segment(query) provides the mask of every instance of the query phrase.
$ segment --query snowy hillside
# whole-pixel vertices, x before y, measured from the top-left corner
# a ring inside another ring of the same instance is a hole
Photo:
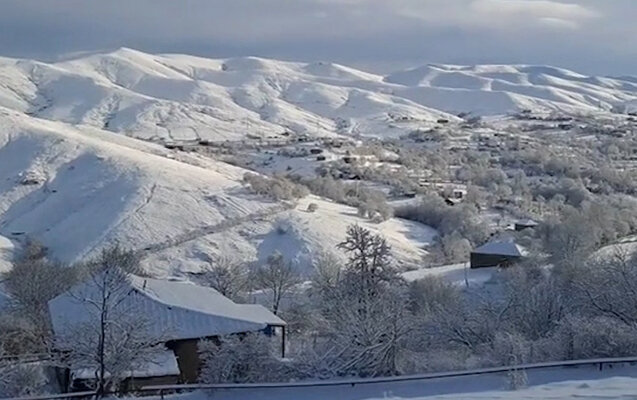
[[[354,134],[387,136],[407,133],[415,129],[431,126],[440,118],[455,119],[448,113],[471,112],[485,114],[501,114],[521,109],[592,111],[637,100],[637,83],[629,78],[605,78],[589,77],[558,68],[538,66],[482,66],[470,67],[431,65],[395,73],[385,77],[330,63],[305,64],[248,57],[222,60],[207,59],[181,55],[151,55],[128,49],[121,49],[114,52],[51,64],[27,60],[0,58],[0,105],[37,117],[75,124],[83,124],[140,138],[154,140],[241,140],[248,136],[273,137],[291,134],[317,136],[350,135]]]
[[[193,153],[171,151],[154,142],[181,140],[221,141],[308,135],[320,137],[362,135],[392,137],[437,124],[439,119],[459,121],[453,114],[461,111],[496,114],[527,108],[589,111],[637,103],[637,84],[633,78],[595,78],[552,67],[510,66],[482,66],[468,67],[431,65],[400,72],[384,77],[329,63],[295,63],[249,57],[219,60],[180,55],[152,55],[124,48],[114,52],[54,63],[0,58],[0,235],[19,245],[29,235],[46,243],[57,257],[68,262],[94,253],[106,244],[118,242],[143,253],[145,265],[159,275],[197,271],[218,252],[234,254],[246,259],[263,260],[276,249],[305,267],[318,251],[331,250],[344,236],[347,225],[357,222],[387,237],[401,263],[417,264],[436,233],[425,226],[396,219],[374,225],[356,216],[355,209],[316,198],[304,199],[295,210],[247,192],[240,182],[245,170]],[[319,204],[314,214],[305,211],[309,201]],[[9,251],[0,258],[0,269],[6,268]]]
[[[174,153],[160,146],[84,126],[77,126],[30,117],[20,113],[0,108],[0,234],[19,244],[27,235],[43,241],[58,259],[70,261],[92,254],[106,245],[118,242],[126,247],[143,251],[145,264],[154,274],[163,275],[198,270],[220,251],[245,259],[264,259],[279,246],[287,258],[307,264],[310,254],[332,247],[344,237],[347,224],[358,222],[387,235],[401,261],[418,262],[423,253],[421,247],[431,241],[434,232],[421,225],[393,219],[378,225],[364,222],[351,208],[313,199],[321,206],[315,214],[306,213],[307,204],[302,203],[297,210],[288,210],[282,205],[248,193],[240,183],[245,170],[189,153]],[[279,220],[288,221],[295,229],[281,235],[277,226]]]

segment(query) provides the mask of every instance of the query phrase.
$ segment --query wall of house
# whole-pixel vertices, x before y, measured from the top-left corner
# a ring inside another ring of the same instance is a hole
[[[498,266],[505,267],[515,263],[519,261],[520,257],[500,255],[486,254],[475,253],[471,253],[470,260],[470,264],[471,268],[481,268]]]
[[[122,393],[128,393],[133,392],[140,389],[145,386],[164,385],[173,385],[179,383],[179,376],[175,375],[167,376],[156,377],[127,379],[122,383],[121,388]]]
[[[166,344],[166,346],[173,351],[177,359],[180,372],[180,376],[179,379],[180,383],[196,383],[198,379],[201,361],[198,352],[198,339],[189,339],[187,340],[173,341]]]

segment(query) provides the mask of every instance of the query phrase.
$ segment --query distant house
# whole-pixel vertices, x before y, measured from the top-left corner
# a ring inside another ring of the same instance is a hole
[[[446,204],[450,206],[454,206],[461,203],[463,199],[459,198],[451,197],[446,197],[444,200]]]
[[[511,241],[497,241],[488,243],[473,250],[470,255],[470,264],[471,268],[498,267],[506,267],[521,261],[526,255],[525,249]]]
[[[281,335],[281,353],[285,357],[285,331],[286,323],[263,306],[255,304],[238,304],[227,298],[214,289],[182,281],[161,280],[129,275],[127,282],[131,289],[125,300],[127,309],[139,310],[150,323],[149,334],[161,337],[165,348],[157,354],[158,361],[146,367],[141,366],[128,378],[133,378],[137,385],[143,385],[161,383],[191,383],[197,380],[200,368],[200,361],[197,349],[198,342],[202,339],[216,340],[219,336],[231,334],[243,334],[251,332],[261,332],[269,336]],[[53,331],[56,337],[62,338],[73,332],[73,325],[91,321],[90,303],[78,301],[77,293],[92,295],[91,281],[81,284],[50,301],[49,306]],[[88,371],[84,368],[77,368],[65,372],[67,387],[90,376],[95,371]]]
[[[536,221],[529,219],[525,219],[527,220],[522,220],[514,222],[514,230],[517,231],[522,231],[526,229],[533,228],[537,227],[539,225]]]

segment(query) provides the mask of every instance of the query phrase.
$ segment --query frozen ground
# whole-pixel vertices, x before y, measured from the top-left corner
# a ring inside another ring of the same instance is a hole
[[[170,398],[184,400],[201,400],[210,398],[218,400],[296,400],[301,398],[305,400],[366,400],[389,399],[395,400],[484,399],[513,400],[529,399],[538,400],[542,399],[561,400],[581,399],[592,400],[617,400],[634,399],[637,385],[637,369],[633,367],[617,367],[599,372],[596,367],[580,367],[576,368],[552,368],[528,372],[529,387],[515,391],[509,390],[505,374],[492,374],[453,378],[441,378],[422,381],[385,383],[350,386],[295,388],[276,388],[217,390],[212,396],[203,392],[174,396]]]

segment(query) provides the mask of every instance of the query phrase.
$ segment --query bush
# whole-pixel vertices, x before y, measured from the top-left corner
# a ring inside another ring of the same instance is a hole
[[[235,335],[221,336],[217,342],[210,340],[199,341],[198,349],[203,365],[200,376],[203,383],[239,383],[272,382],[282,380],[286,375],[286,365],[274,355],[274,348],[270,338],[261,333],[249,333],[243,336]]]
[[[395,210],[395,215],[398,217],[413,220],[430,226],[438,230],[441,237],[455,233],[460,237],[468,240],[473,246],[484,243],[489,237],[489,231],[487,226],[479,217],[477,211],[474,207],[465,204],[452,207],[447,205],[441,197],[434,195],[428,195],[423,198],[420,204],[402,207]]]
[[[295,200],[307,196],[309,193],[308,189],[302,185],[296,184],[286,178],[280,177],[269,178],[259,175],[251,173],[245,173],[243,180],[250,188],[254,193],[268,196],[276,200]]]

